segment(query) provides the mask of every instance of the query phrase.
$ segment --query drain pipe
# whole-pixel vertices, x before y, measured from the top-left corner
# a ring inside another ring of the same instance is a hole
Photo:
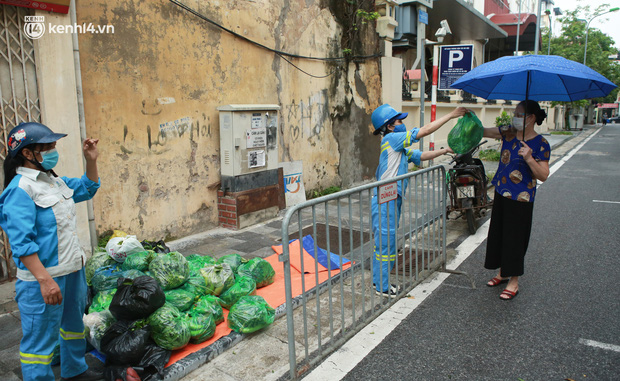
[[[72,35],[74,63],[75,69],[76,88],[78,105],[78,111],[81,141],[87,138],[84,109],[83,90],[82,86],[80,60],[79,51],[78,36],[75,30]],[[87,205],[88,223],[90,235],[91,253],[94,248],[98,246],[98,242],[94,218],[94,209],[92,200],[88,200]],[[72,25],[77,25],[76,1],[70,1],[70,19]]]

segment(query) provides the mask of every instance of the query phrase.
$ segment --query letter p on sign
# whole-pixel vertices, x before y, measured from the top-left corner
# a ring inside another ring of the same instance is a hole
[[[462,51],[458,50],[453,50],[449,52],[449,60],[448,67],[452,68],[453,66],[454,68],[454,63],[463,59],[464,55],[464,53]]]

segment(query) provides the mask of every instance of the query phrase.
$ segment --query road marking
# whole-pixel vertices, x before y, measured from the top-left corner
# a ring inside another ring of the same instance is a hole
[[[597,200],[593,200],[593,202],[598,203],[603,203],[616,204],[620,204],[620,202],[616,201],[609,201]]]
[[[579,339],[579,343],[590,346],[602,349],[609,350],[617,352],[620,352],[620,346],[616,345],[598,342],[593,340],[583,339]]]
[[[327,379],[338,380],[343,378],[353,369],[407,317],[412,312],[446,280],[452,274],[436,272],[426,280],[412,290],[407,297],[402,298],[389,309],[380,315],[367,326],[326,359],[310,373],[304,377],[304,381],[322,381]],[[487,237],[490,220],[479,227],[475,235],[470,236],[461,243],[456,249],[457,255],[447,264],[446,269],[455,269],[470,256],[473,252]]]
[[[550,168],[550,172],[549,176],[550,176],[555,172],[563,165],[592,138],[601,131],[601,127],[599,129],[574,148],[567,154]]]

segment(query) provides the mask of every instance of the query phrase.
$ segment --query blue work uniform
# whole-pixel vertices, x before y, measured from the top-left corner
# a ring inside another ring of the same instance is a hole
[[[23,335],[20,345],[20,356],[24,380],[54,380],[51,363],[55,346],[60,338],[61,376],[67,378],[81,374],[88,369],[84,356],[86,343],[84,334],[83,315],[85,309],[87,292],[84,269],[86,257],[78,241],[75,203],[92,199],[101,183],[92,181],[85,175],[80,178],[58,178],[46,172],[19,166],[16,175],[0,196],[0,225],[8,237],[14,261],[17,267],[16,300],[20,311]],[[62,294],[62,303],[58,305],[49,305],[44,302],[39,283],[19,258],[37,253],[43,265],[58,285]]]
[[[397,183],[398,198],[394,200],[379,206],[375,189],[371,202],[372,225],[375,243],[373,261],[373,282],[378,291],[386,292],[389,288],[388,275],[394,265],[396,257],[396,233],[400,217],[402,201],[402,197],[406,189],[408,182],[404,180]],[[381,150],[378,167],[376,171],[376,180],[384,180],[408,173],[408,162],[420,165],[422,152],[411,148],[411,144],[418,142],[417,137],[419,129],[415,128],[405,132],[391,132],[382,137]]]

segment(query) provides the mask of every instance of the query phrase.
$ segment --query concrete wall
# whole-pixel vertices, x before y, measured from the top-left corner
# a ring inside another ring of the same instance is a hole
[[[149,239],[180,237],[217,226],[218,217],[216,201],[220,178],[220,159],[218,106],[229,104],[277,104],[281,106],[279,149],[280,161],[303,161],[306,190],[353,183],[371,176],[375,169],[379,143],[370,134],[370,112],[381,103],[381,81],[379,59],[347,64],[297,59],[288,59],[306,72],[322,78],[308,76],[272,53],[222,31],[167,1],[111,0],[84,0],[77,3],[77,22],[114,26],[114,34],[83,34],[79,36],[87,134],[101,139],[100,175],[103,183],[94,204],[98,233],[117,227]],[[187,0],[185,4],[243,36],[279,50],[314,57],[342,56],[343,28],[330,1],[312,0],[199,1]],[[371,53],[376,44],[376,32],[360,34]]]
[[[59,176],[80,177],[85,173],[80,132],[76,86],[75,67],[73,57],[73,47],[71,34],[52,33],[47,32],[40,39],[34,40],[35,56],[37,64],[37,81],[42,123],[48,126],[55,132],[69,134],[64,138],[59,140],[57,146],[60,157],[55,171]],[[78,237],[81,245],[88,254],[91,250],[91,246],[86,201],[77,205]],[[70,25],[70,16],[48,12],[36,11],[35,16],[45,16],[45,25]]]

